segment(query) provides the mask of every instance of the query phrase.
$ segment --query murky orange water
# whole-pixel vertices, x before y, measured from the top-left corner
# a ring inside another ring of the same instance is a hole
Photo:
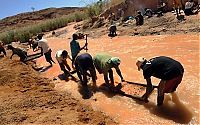
[[[179,86],[176,93],[172,96],[170,94],[165,96],[165,101],[163,107],[157,107],[156,104],[157,91],[155,89],[153,94],[149,97],[149,103],[143,103],[134,99],[124,96],[114,95],[105,91],[100,90],[93,94],[93,96],[89,99],[83,101],[90,102],[94,109],[103,111],[107,114],[112,117],[121,124],[127,125],[128,124],[199,124],[199,95],[200,97],[199,87],[199,35],[188,35],[177,35],[143,36],[122,36],[111,39],[106,36],[101,37],[97,39],[88,39],[89,47],[88,45],[89,51],[87,51],[93,55],[97,52],[105,51],[121,58],[121,63],[120,67],[123,75],[126,80],[137,83],[144,83],[145,85],[145,80],[143,79],[142,72],[138,72],[135,65],[135,61],[139,56],[143,56],[148,59],[155,56],[169,56],[179,61],[183,64],[185,71],[182,83]],[[81,98],[82,96],[78,84],[72,80],[67,81],[61,80],[57,80],[55,89],[65,91],[71,91],[75,97]],[[48,40],[51,47],[53,51],[53,57],[56,51],[60,49],[65,49],[69,51],[69,45],[70,39],[68,39],[75,30],[70,30],[68,33],[66,38],[49,38]],[[61,76],[62,73],[57,63],[52,68],[42,73],[44,75],[50,78]],[[134,93],[136,89],[131,85],[127,85],[123,90],[130,94]],[[97,86],[99,86],[104,83],[103,76],[98,74]],[[43,58],[38,59],[36,63],[46,66],[48,65]],[[119,78],[114,70],[115,80],[117,82],[119,82]],[[153,82],[156,86],[159,81],[160,80],[153,78]],[[85,42],[84,40],[79,40],[82,46]],[[71,64],[69,60],[70,66]]]

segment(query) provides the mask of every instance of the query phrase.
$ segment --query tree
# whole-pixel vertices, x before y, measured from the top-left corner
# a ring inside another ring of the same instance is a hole
[[[31,8],[34,13],[35,8],[33,7],[31,7]]]

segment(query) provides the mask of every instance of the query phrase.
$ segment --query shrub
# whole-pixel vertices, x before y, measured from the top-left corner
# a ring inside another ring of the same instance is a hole
[[[18,29],[5,32],[0,34],[0,40],[4,42],[6,44],[8,44],[14,41],[18,41],[25,42],[29,40],[29,38],[30,38],[38,34],[39,33],[44,32],[48,32],[65,26],[69,23],[74,21],[78,21],[82,20],[86,18],[86,15],[82,12],[75,12],[75,13],[65,16],[53,19],[47,20],[38,24],[34,24],[34,25]]]

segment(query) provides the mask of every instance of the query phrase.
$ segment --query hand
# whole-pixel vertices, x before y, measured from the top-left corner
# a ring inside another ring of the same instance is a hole
[[[85,43],[85,48],[88,44],[89,43]]]
[[[140,98],[142,102],[143,101],[146,103],[150,102],[148,100],[148,98],[146,94],[146,93]]]
[[[121,82],[125,82],[125,80],[123,79],[121,79]]]

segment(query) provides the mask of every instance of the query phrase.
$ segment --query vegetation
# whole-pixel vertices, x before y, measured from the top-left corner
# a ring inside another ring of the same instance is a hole
[[[13,41],[18,41],[25,42],[29,40],[29,38],[30,38],[38,34],[38,33],[51,31],[65,26],[69,23],[75,21],[77,22],[87,18],[91,18],[90,19],[95,16],[98,16],[103,10],[108,8],[112,6],[120,3],[124,1],[125,0],[99,0],[98,2],[88,5],[86,9],[86,12],[76,12],[69,15],[58,18],[48,20],[38,24],[34,24],[34,25],[18,29],[12,30],[2,33],[0,33],[0,40],[7,44],[11,43]]]
[[[72,22],[76,21],[80,21],[86,18],[86,14],[85,14],[82,12],[75,12],[75,13],[65,16],[58,18],[52,19],[42,22],[38,24],[34,24],[34,25],[18,29],[5,32],[0,34],[0,40],[4,42],[6,44],[8,44],[14,41],[19,41],[24,42],[28,41],[30,37],[37,35],[38,33],[51,31],[65,26],[69,23]]]

